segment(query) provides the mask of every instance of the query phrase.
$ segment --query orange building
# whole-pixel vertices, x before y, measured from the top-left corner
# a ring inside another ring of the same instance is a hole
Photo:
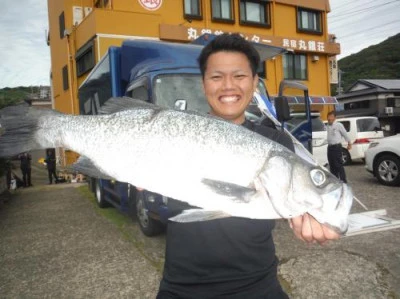
[[[62,112],[79,114],[77,93],[78,88],[91,70],[112,45],[119,46],[123,40],[144,38],[186,43],[205,33],[221,34],[227,32],[240,32],[246,39],[259,43],[284,47],[290,51],[286,54],[266,62],[263,72],[270,96],[277,94],[280,80],[285,79],[301,81],[308,86],[310,95],[315,96],[330,96],[330,84],[334,83],[335,58],[340,52],[340,46],[328,32],[327,15],[330,10],[329,0],[64,0],[52,1],[48,0],[49,26],[48,44],[51,50],[51,80],[53,103],[53,108]],[[325,115],[326,110],[333,107],[314,106],[314,110],[319,110]]]

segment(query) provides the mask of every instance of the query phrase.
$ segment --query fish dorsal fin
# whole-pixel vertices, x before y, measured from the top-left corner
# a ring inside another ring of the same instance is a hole
[[[113,179],[112,177],[105,173],[101,170],[88,158],[84,156],[81,156],[71,167],[73,171],[76,171],[85,175],[87,175],[94,178],[105,179],[109,179],[107,180]]]
[[[249,202],[251,197],[257,193],[257,190],[247,187],[241,186],[236,184],[220,181],[209,179],[204,179],[203,178],[202,183],[208,186],[214,192],[218,194],[232,198],[233,198],[238,201],[245,202]]]
[[[110,114],[126,110],[139,109],[144,109],[160,110],[164,109],[151,103],[146,102],[141,100],[135,99],[128,97],[113,97],[106,101],[104,105],[99,109],[99,114]]]
[[[190,222],[208,221],[211,220],[226,218],[230,217],[232,216],[222,211],[212,211],[200,209],[187,209],[189,210],[185,210],[181,213],[171,218],[168,219],[175,222],[185,223]]]

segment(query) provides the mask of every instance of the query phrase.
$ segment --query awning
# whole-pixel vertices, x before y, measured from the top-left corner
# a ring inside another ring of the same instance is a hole
[[[329,104],[338,105],[339,103],[336,98],[337,97],[327,96],[309,96],[308,99],[309,97],[310,104],[317,104],[324,105]],[[304,96],[285,96],[288,100],[289,105],[293,105],[304,104]],[[271,98],[272,102],[276,96],[272,96]]]

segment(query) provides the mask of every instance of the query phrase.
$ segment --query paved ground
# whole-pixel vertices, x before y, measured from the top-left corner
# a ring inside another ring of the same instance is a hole
[[[154,298],[158,288],[160,277],[160,272],[156,265],[143,254],[132,241],[115,225],[98,213],[95,204],[83,194],[78,184],[65,184],[45,186],[46,173],[36,169],[33,174],[33,187],[19,190],[0,205],[0,298],[7,298],[128,298]]]
[[[291,295],[296,298],[400,298],[400,229],[345,238],[322,247],[315,245],[308,246],[293,239],[292,234],[287,228],[287,224],[281,221],[277,226],[274,233],[278,256],[281,261],[280,273],[290,286]],[[355,195],[367,205],[370,210],[375,210],[385,208],[389,211],[389,215],[396,219],[400,219],[400,187],[387,187],[379,184],[375,178],[364,170],[364,166],[359,162],[345,168]],[[353,204],[353,212],[361,212],[364,210],[357,204]]]
[[[165,237],[147,238],[143,236],[134,222],[128,221],[123,215],[120,224],[111,223],[82,190],[71,185],[44,186],[46,175],[37,168],[37,174],[34,178],[34,187],[18,191],[10,200],[0,206],[0,298],[32,297],[104,298],[111,297],[154,298],[161,274],[165,244]],[[274,234],[278,256],[281,260],[280,273],[283,285],[293,298],[400,298],[400,229],[346,238],[322,247],[315,245],[308,246],[295,239],[286,222],[278,221]],[[391,188],[380,185],[366,172],[360,163],[346,168],[354,192],[371,210],[385,208],[390,209],[390,216],[400,219],[400,188]],[[353,211],[357,212],[363,210],[355,204]],[[112,213],[114,209],[107,209],[107,213]]]

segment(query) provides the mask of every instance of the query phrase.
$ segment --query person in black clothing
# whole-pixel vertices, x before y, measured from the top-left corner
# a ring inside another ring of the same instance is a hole
[[[20,160],[20,168],[22,173],[23,181],[23,186],[26,187],[32,186],[31,181],[31,155],[28,153],[22,153],[24,154],[20,154],[18,157]]]
[[[47,167],[48,172],[49,184],[52,184],[53,180],[52,181],[54,175],[55,182],[57,185],[58,179],[58,178],[56,174],[56,159],[52,150],[47,150],[47,155],[45,160]]]
[[[157,298],[238,298],[272,298],[276,299],[287,298],[277,279],[277,267],[278,261],[275,255],[275,248],[271,234],[275,222],[271,220],[259,220],[235,217],[198,222],[186,223],[168,222],[164,271]],[[259,56],[256,50],[238,34],[230,35],[224,34],[217,37],[204,48],[199,58],[199,63],[203,78],[204,91],[210,107],[210,113],[247,128],[275,141],[293,150],[293,143],[288,135],[271,127],[252,123],[245,119],[245,109],[250,102],[258,82],[256,71],[259,64]],[[306,214],[290,220],[290,224],[296,236],[305,241],[323,243],[330,239],[339,238],[335,232],[323,226],[310,216]],[[175,202],[169,199],[168,208]],[[177,208],[175,214],[182,211]]]

